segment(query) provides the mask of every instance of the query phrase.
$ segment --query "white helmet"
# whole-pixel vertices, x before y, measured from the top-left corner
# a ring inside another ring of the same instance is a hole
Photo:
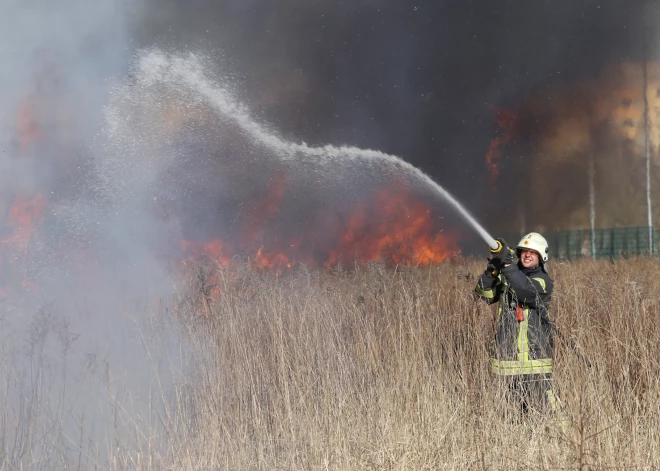
[[[542,263],[547,262],[549,249],[548,248],[548,244],[545,238],[541,234],[534,232],[532,232],[527,234],[522,238],[518,244],[516,252],[519,257],[520,255],[520,250],[525,249],[532,250],[538,253],[541,259]]]

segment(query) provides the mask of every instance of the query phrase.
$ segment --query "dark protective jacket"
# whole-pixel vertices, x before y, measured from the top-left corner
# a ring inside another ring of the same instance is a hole
[[[474,292],[489,304],[498,303],[496,336],[493,343],[490,362],[493,374],[509,376],[552,373],[552,331],[548,310],[553,288],[553,281],[540,265],[533,269],[526,269],[519,263],[503,268],[498,275],[487,269],[479,278]]]

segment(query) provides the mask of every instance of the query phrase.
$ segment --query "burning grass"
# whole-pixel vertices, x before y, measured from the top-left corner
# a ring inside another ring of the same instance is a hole
[[[331,268],[338,264],[359,260],[363,262],[386,260],[394,264],[417,266],[427,266],[448,260],[458,248],[459,234],[457,230],[445,231],[442,227],[442,218],[438,218],[430,206],[412,191],[399,183],[391,185],[374,192],[363,201],[350,206],[338,203],[331,208],[317,210],[314,217],[303,223],[301,217],[293,234],[286,233],[291,227],[291,222],[276,218],[286,189],[283,177],[272,180],[267,197],[258,201],[242,222],[236,234],[222,239],[214,239],[203,241],[179,240],[180,250],[184,258],[196,260],[211,258],[221,265],[227,264],[236,257],[249,256],[257,268],[278,272],[287,271],[299,264],[310,266]]]
[[[200,264],[178,297],[173,310],[184,331],[183,352],[188,368],[185,378],[160,395],[165,412],[139,435],[150,438],[137,448],[113,449],[115,468],[124,469],[547,469],[660,468],[660,308],[660,267],[654,259],[553,264],[551,269],[557,285],[551,313],[561,334],[556,337],[555,387],[572,425],[562,430],[553,426],[547,416],[531,416],[519,422],[515,408],[505,400],[503,389],[488,371],[488,347],[493,334],[494,308],[473,301],[472,290],[483,263],[460,260],[430,267],[391,269],[376,263],[352,267],[351,272],[307,270],[303,267],[279,276],[244,263],[210,266]],[[142,427],[140,417],[131,419],[134,429]]]

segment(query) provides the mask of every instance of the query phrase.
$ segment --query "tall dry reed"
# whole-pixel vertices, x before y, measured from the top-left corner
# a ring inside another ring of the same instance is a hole
[[[557,281],[550,314],[556,326],[554,386],[571,424],[559,429],[550,414],[530,414],[522,419],[515,404],[507,400],[507,390],[488,370],[489,347],[494,333],[495,308],[474,299],[472,290],[484,263],[457,258],[451,263],[420,269],[369,264],[329,272],[302,268],[280,275],[256,270],[247,262],[227,266],[203,265],[192,267],[171,305],[153,314],[153,323],[169,314],[183,333],[170,381],[154,384],[148,415],[132,415],[124,402],[133,396],[114,394],[111,405],[118,418],[108,448],[110,469],[188,470],[227,469],[244,470],[307,469],[351,470],[524,469],[654,469],[660,466],[660,263],[651,259],[551,264],[551,276]],[[57,429],[56,417],[40,417],[38,405],[48,402],[48,385],[41,385],[19,415],[30,419],[19,423],[4,409],[0,426],[0,469],[48,469],[53,463],[61,469],[104,469],[100,459],[81,454],[59,434],[44,434],[44,430]],[[143,336],[147,350],[159,340],[156,329]]]
[[[189,469],[500,469],[535,468],[602,469],[612,466],[631,468],[660,468],[660,298],[660,265],[654,260],[555,263],[551,271],[557,285],[550,312],[555,324],[555,387],[571,425],[558,429],[550,416],[532,414],[520,420],[515,404],[507,401],[507,390],[488,371],[489,346],[494,333],[494,309],[474,299],[472,291],[483,264],[461,260],[425,269],[388,268],[375,263],[330,273],[300,269],[282,276],[254,271],[247,263],[210,269],[201,267],[178,307],[197,361],[189,384],[176,394],[179,415],[175,436],[185,436],[172,467]]]

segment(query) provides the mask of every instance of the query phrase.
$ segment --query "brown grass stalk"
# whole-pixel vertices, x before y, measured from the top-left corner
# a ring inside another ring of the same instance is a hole
[[[483,263],[457,258],[451,263],[426,268],[388,267],[375,263],[330,272],[301,268],[281,275],[256,270],[248,263],[237,262],[227,266],[203,265],[181,285],[170,312],[183,332],[176,382],[155,384],[146,416],[135,416],[112,394],[112,407],[118,414],[110,433],[114,446],[109,452],[113,469],[234,470],[316,469],[340,470],[535,469],[655,469],[660,467],[660,264],[652,259],[551,264],[551,273],[557,284],[550,312],[559,334],[555,336],[555,388],[571,424],[559,430],[548,415],[535,414],[522,418],[499,382],[488,370],[489,346],[493,336],[495,308],[473,300],[472,290]],[[35,398],[28,397],[18,413],[5,410],[0,415],[0,469],[38,469],[29,453],[46,448],[48,438],[37,416],[49,388],[39,383]],[[100,461],[68,446],[70,458],[90,466]],[[14,381],[5,367],[4,390]],[[55,432],[56,451],[67,448]],[[159,339],[144,334],[144,346]],[[43,434],[30,437],[31,429]]]
[[[172,463],[173,467],[240,469],[610,469],[652,469],[660,466],[660,441],[657,434],[660,416],[660,309],[660,267],[655,260],[639,259],[629,261],[557,263],[552,266],[557,288],[551,311],[559,333],[556,343],[555,387],[572,425],[558,430],[547,416],[531,416],[521,420],[497,379],[488,372],[488,349],[493,333],[494,309],[474,301],[471,290],[483,264],[463,261],[423,269],[387,268],[378,264],[361,265],[348,272],[326,273],[301,269],[283,276],[257,272],[244,264],[216,268],[213,273],[214,296],[208,297],[208,286],[190,286],[178,309],[198,361],[190,387],[179,391],[181,422],[189,440],[183,444],[187,463]],[[199,309],[202,294],[204,309]]]

